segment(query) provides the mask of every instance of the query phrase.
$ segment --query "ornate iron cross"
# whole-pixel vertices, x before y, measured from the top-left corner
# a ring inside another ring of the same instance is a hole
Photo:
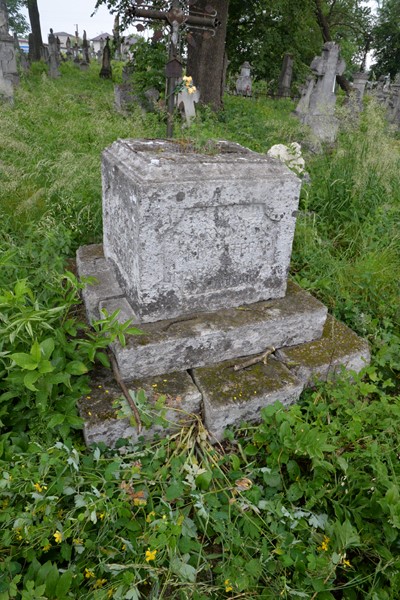
[[[197,0],[182,1],[178,0],[172,0],[167,10],[157,9],[150,5],[146,4],[142,0],[138,0],[126,12],[126,17],[136,20],[148,22],[154,21],[163,22],[170,28],[169,54],[166,66],[167,90],[167,138],[173,137],[173,119],[175,104],[175,92],[177,79],[182,76],[182,63],[179,50],[180,44],[180,37],[183,30],[188,30],[188,43],[195,44],[189,30],[202,30],[205,35],[214,36],[218,25],[217,12],[208,5],[204,11],[196,10],[194,6]]]

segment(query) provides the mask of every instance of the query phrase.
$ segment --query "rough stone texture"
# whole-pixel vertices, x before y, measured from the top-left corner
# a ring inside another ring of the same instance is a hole
[[[261,408],[279,401],[286,405],[297,401],[305,385],[297,379],[283,364],[270,357],[266,365],[262,363],[258,363],[248,368],[236,372],[233,368],[237,361],[227,361],[213,366],[193,370],[193,377],[203,396],[204,422],[206,427],[212,436],[218,441],[222,439],[224,431],[229,425],[237,425],[244,421],[257,421],[260,417]]]
[[[80,279],[94,278],[91,282],[86,285],[82,292],[84,302],[89,323],[100,318],[99,303],[110,298],[123,298],[123,292],[119,285],[115,275],[115,272],[111,265],[105,260],[102,245],[90,245],[88,246],[80,247],[77,252],[77,271]]]
[[[339,321],[328,315],[324,329],[322,339],[289,348],[282,348],[276,352],[277,358],[285,363],[296,376],[306,385],[312,385],[316,378],[324,381],[335,377],[343,368],[358,372],[370,362],[370,352],[368,343]]]
[[[292,79],[293,75],[293,69],[294,59],[292,54],[286,52],[283,62],[280,76],[278,86],[278,97],[290,97]]]
[[[104,254],[117,265],[120,282],[139,320],[145,322],[171,318],[199,311],[209,311],[284,296],[285,292],[301,182],[285,165],[232,143],[220,142],[216,156],[189,152],[181,143],[161,140],[119,140],[103,152],[103,200]]]
[[[252,96],[252,87],[251,68],[249,62],[244,62],[241,67],[241,72],[236,82],[236,94],[244,96]]]
[[[229,359],[263,352],[268,347],[272,345],[277,348],[293,345],[319,338],[322,334],[327,312],[326,308],[309,294],[293,284],[289,284],[287,294],[285,298],[208,313],[201,313],[178,319],[173,319],[154,323],[138,324],[144,335],[128,337],[126,348],[115,344],[114,351],[122,377],[128,380],[133,378],[153,376],[158,374],[184,370]],[[123,297],[100,302],[100,308],[106,308],[109,314],[120,308],[119,321],[134,320],[134,314],[128,302]]]
[[[79,407],[80,413],[85,422],[84,427],[84,437],[87,445],[103,442],[108,446],[114,446],[117,440],[124,437],[134,443],[140,438],[147,440],[152,439],[157,435],[162,437],[180,430],[182,426],[186,426],[195,420],[201,409],[201,395],[188,373],[175,373],[150,379],[132,381],[128,387],[136,392],[143,389],[147,399],[145,411],[153,423],[148,428],[144,427],[139,435],[136,425],[130,416],[130,409],[122,410],[117,406],[121,405],[122,393],[109,371],[99,370],[92,378],[92,391],[81,400]],[[128,407],[127,401],[123,398],[123,406]],[[165,404],[159,401],[165,395]]]
[[[369,78],[369,73],[362,72],[358,72],[353,74],[353,87],[354,93],[356,97],[359,109],[361,110],[363,105],[363,99],[365,91],[366,86]]]
[[[132,108],[135,102],[135,96],[132,84],[128,82],[120,84],[114,86],[114,102],[117,112],[124,114]]]
[[[17,67],[16,52],[14,45],[14,38],[9,34],[8,25],[8,12],[6,4],[4,0],[0,0],[0,99],[13,103],[14,93],[14,87],[19,83],[19,79]]]
[[[339,123],[334,114],[336,100],[335,89],[336,76],[342,74],[345,68],[345,63],[340,57],[340,49],[338,45],[333,42],[326,42],[323,47],[322,52],[322,56],[314,58],[310,67],[314,75],[314,80],[309,79],[295,112],[300,118],[302,122],[310,127],[314,134],[320,141],[327,142],[334,142],[336,137]]]

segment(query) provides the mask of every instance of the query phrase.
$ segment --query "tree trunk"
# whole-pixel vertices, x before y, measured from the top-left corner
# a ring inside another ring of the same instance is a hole
[[[331,36],[329,23],[327,18],[323,11],[322,0],[314,0],[315,4],[315,10],[317,21],[322,33],[324,43],[328,42],[333,41]],[[337,83],[343,90],[348,96],[351,91],[351,87],[350,83],[347,78],[342,75],[337,75],[336,78]]]
[[[213,110],[217,111],[222,108],[222,100],[224,89],[225,71],[226,67],[225,52],[225,43],[228,14],[229,0],[198,0],[191,11],[205,10],[206,6],[211,5],[217,12],[217,18],[220,24],[217,29],[214,37],[210,37],[199,30],[195,30],[192,34],[195,45],[188,44],[187,74],[192,76],[195,85],[199,88],[201,94],[200,103],[210,105]]]
[[[32,33],[33,49],[32,56],[33,60],[38,61],[43,57],[43,50],[44,50],[41,31],[40,19],[38,7],[37,0],[27,0],[27,5],[29,17]]]

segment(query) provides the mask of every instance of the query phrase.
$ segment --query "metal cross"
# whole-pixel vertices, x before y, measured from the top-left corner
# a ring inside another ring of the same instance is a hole
[[[166,22],[170,29],[170,37],[168,61],[166,65],[167,91],[167,138],[173,138],[173,119],[175,104],[175,92],[177,80],[182,76],[182,64],[179,50],[180,34],[183,29],[195,30],[198,29],[215,35],[216,28],[219,24],[217,18],[217,12],[210,7],[206,7],[206,12],[184,9],[182,8],[180,0],[172,0],[168,10],[161,10],[145,4],[142,1],[138,0],[134,5],[126,11],[126,16],[137,20]],[[195,4],[195,0],[187,0],[187,6]]]

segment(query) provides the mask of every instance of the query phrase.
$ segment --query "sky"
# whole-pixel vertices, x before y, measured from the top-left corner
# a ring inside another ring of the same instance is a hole
[[[79,33],[83,36],[83,30],[86,30],[88,39],[92,38],[102,33],[112,33],[114,18],[110,15],[105,7],[101,6],[97,11],[94,17],[89,16],[93,13],[96,0],[38,0],[38,5],[40,16],[42,36],[45,41],[51,27],[55,32],[59,32],[63,31],[74,35],[77,24]]]

